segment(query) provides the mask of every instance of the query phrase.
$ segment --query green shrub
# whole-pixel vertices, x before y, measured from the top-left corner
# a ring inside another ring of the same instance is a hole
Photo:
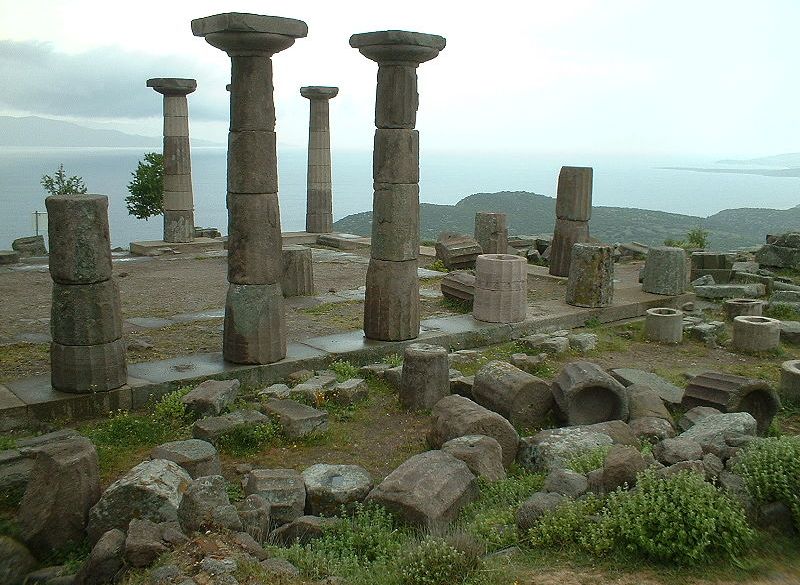
[[[115,413],[111,413],[106,421],[95,426],[86,428],[81,431],[99,447],[115,447],[132,448],[152,445],[156,445],[169,439],[170,435],[168,427],[160,420],[154,416],[150,417],[141,415],[136,415],[126,411],[120,410]]]
[[[602,323],[598,317],[594,316],[587,319],[584,323],[584,327],[594,329],[601,327]]]
[[[190,422],[191,418],[187,412],[182,400],[193,388],[187,387],[182,387],[177,390],[165,395],[155,404],[154,411],[154,415],[156,419],[166,424],[174,426],[182,426]]]
[[[450,271],[446,267],[441,259],[434,260],[434,262],[427,266],[427,269],[444,273],[449,273]]]
[[[585,474],[593,470],[603,467],[606,458],[611,446],[600,446],[595,448],[573,456],[566,461],[566,468],[581,474]]]
[[[444,297],[439,300],[439,304],[444,308],[455,313],[466,314],[472,312],[473,302],[465,300],[460,300]]]
[[[768,503],[777,501],[782,502],[792,510],[795,526],[800,527],[800,436],[784,436],[783,437],[758,439],[751,442],[737,458],[735,471],[743,477],[749,493],[758,504]]]
[[[783,303],[771,303],[768,308],[765,308],[764,315],[771,318],[788,321],[795,321],[800,320],[800,312],[790,305]]]
[[[385,356],[383,361],[391,367],[395,367],[402,366],[403,362],[403,355],[396,353]]]
[[[0,451],[10,449],[14,449],[16,446],[16,439],[12,437],[6,436],[0,436]]]
[[[569,500],[564,502],[554,511],[543,516],[537,525],[530,529],[527,535],[531,545],[553,548],[565,547],[579,542],[581,534],[587,524],[591,522],[590,518],[599,512],[605,502],[590,493],[588,496],[576,501]]]
[[[249,455],[260,452],[266,447],[278,443],[280,436],[280,431],[278,425],[272,421],[267,423],[248,425],[237,427],[217,437],[214,442],[218,449],[223,452],[236,457]]]
[[[337,381],[342,382],[350,379],[360,377],[359,368],[346,360],[336,360],[329,365],[329,369],[336,373]]]
[[[402,558],[399,569],[403,585],[449,585],[464,581],[471,569],[468,565],[464,553],[455,549],[443,539],[430,537],[425,539],[405,553]]]

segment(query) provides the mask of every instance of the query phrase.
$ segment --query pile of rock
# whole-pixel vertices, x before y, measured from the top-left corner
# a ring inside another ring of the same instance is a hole
[[[800,233],[788,233],[778,236],[768,236],[766,244],[757,252],[755,257],[756,261],[765,266],[781,268],[800,269]]]

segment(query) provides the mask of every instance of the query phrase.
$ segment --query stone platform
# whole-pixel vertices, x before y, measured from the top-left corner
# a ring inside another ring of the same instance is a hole
[[[142,241],[129,243],[130,254],[137,256],[158,256],[168,253],[193,253],[225,249],[226,238],[201,238],[185,243],[170,243],[162,241]],[[282,232],[282,245],[300,245],[319,244],[343,250],[351,250],[359,248],[366,248],[370,246],[370,238],[351,234],[336,233]]]

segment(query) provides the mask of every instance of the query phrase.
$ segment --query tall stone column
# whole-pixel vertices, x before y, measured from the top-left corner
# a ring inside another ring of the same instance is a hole
[[[435,58],[446,45],[445,38],[436,35],[392,30],[351,35],[350,45],[378,64],[375,116],[376,129],[374,142],[373,163],[374,188],[371,257],[367,273],[364,318],[364,331],[367,338],[394,341],[416,338],[419,333],[419,286],[417,275],[419,243],[419,133],[415,129],[418,101],[416,68],[421,63]]]
[[[164,230],[163,241],[168,242],[191,242],[194,238],[194,213],[188,119],[188,102],[186,96],[196,90],[196,80],[180,78],[152,78],[147,81],[147,85],[163,96],[164,127],[163,132],[163,153],[164,161],[163,188]]]
[[[330,233],[332,229],[332,193],[329,114],[329,100],[338,94],[338,87],[309,86],[300,88],[301,95],[310,100],[307,189],[306,231],[312,233]]]
[[[589,167],[572,167],[566,166],[561,168],[558,181],[556,204],[556,220],[549,264],[549,274],[557,276],[568,276],[569,272],[573,245],[577,243],[587,243],[589,239],[589,221],[591,216],[593,169]]]
[[[227,13],[192,20],[193,35],[204,37],[209,44],[226,52],[231,57],[230,120],[227,179],[228,235],[228,274],[229,288],[226,301],[223,347],[224,359],[233,363],[264,364],[282,360],[286,354],[286,328],[283,299],[280,281],[282,273],[282,243],[278,194],[277,160],[271,55],[290,47],[299,38],[307,36],[307,24],[295,19],[239,13]]]
[[[127,383],[125,345],[122,339],[122,314],[118,287],[112,277],[112,269],[108,217],[108,198],[103,195],[62,195],[47,197],[45,202],[48,213],[48,232],[50,251],[49,269],[53,282],[51,328],[51,380],[53,388],[66,392],[87,393],[112,390]]]

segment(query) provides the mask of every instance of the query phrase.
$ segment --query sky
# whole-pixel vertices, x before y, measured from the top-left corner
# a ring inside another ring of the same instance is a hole
[[[419,67],[420,109],[417,122],[422,148],[441,151],[699,155],[725,157],[751,157],[798,151],[800,80],[795,68],[800,50],[800,3],[795,0],[640,0],[418,1],[390,2],[351,0],[192,1],[0,0],[0,115],[55,117],[89,126],[154,136],[161,135],[161,97],[144,84],[149,77],[193,77],[199,89],[189,96],[190,126],[193,137],[226,142],[230,59],[190,32],[191,19],[228,11],[249,12],[302,19],[308,24],[310,34],[273,58],[278,140],[287,147],[307,144],[308,102],[298,94],[302,85],[336,85],[341,91],[331,103],[332,148],[370,150],[372,144],[376,65],[348,46],[350,34],[375,30],[400,29],[443,35],[448,44],[439,57]]]

